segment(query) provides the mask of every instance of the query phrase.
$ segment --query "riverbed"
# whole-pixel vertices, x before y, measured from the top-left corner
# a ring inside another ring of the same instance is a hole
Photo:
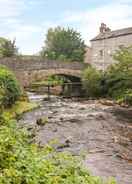
[[[54,148],[58,151],[68,151],[75,155],[85,155],[84,160],[84,165],[90,170],[92,174],[100,176],[104,178],[113,176],[112,177],[116,178],[118,184],[132,184],[132,108],[123,108],[116,104],[109,103],[107,102],[106,104],[99,100],[81,100],[76,98],[72,99],[65,99],[53,96],[52,95],[49,101],[44,95],[40,95],[29,93],[29,97],[30,101],[34,101],[39,103],[40,107],[30,112],[25,113],[19,122],[20,125],[26,127],[30,130],[35,129],[35,136],[34,141],[41,146],[52,142]],[[38,124],[37,122],[41,120],[45,120],[45,124]]]

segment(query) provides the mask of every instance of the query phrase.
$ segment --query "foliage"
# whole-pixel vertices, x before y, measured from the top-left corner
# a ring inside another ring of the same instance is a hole
[[[101,72],[91,67],[90,67],[83,72],[83,76],[82,77],[84,89],[86,90],[88,96],[91,97],[99,97],[97,96],[104,97],[108,97],[116,99],[119,103],[123,102],[127,103],[131,105],[132,103],[132,47],[123,47],[116,51],[116,52],[114,56],[113,56],[116,61],[116,63],[115,63],[108,68],[104,74]]]
[[[90,175],[86,169],[82,168],[79,159],[74,158],[71,154],[65,153],[57,153],[48,145],[43,148],[40,148],[33,144],[29,143],[31,136],[25,129],[18,129],[14,120],[8,121],[8,118],[1,117],[0,120],[0,183],[5,184],[9,183],[10,184],[103,184],[103,181],[98,177]],[[114,180],[107,182],[110,184],[115,184]]]
[[[101,86],[102,78],[102,73],[101,73],[94,68],[92,67],[87,67],[89,68],[85,69],[82,75],[82,78],[83,86],[85,90],[88,97],[97,97],[101,96],[102,92],[102,84]]]
[[[130,105],[132,105],[132,89],[127,89],[129,90],[123,90],[125,91],[120,90],[117,92],[116,90],[117,96],[115,93],[116,100],[117,98],[118,103],[122,104],[123,103]]]
[[[6,67],[1,65],[0,68],[0,105],[3,106],[9,106],[15,103],[16,100],[18,100],[21,94],[21,90],[19,85],[13,73],[6,68]]]
[[[62,85],[64,82],[64,77],[57,75],[52,75],[50,76],[49,76],[45,82],[46,82],[51,85]]]
[[[84,42],[81,38],[81,37],[80,33],[77,32],[72,29],[69,28],[67,29],[59,27],[57,27],[54,29],[50,28],[48,31],[46,38],[45,45],[41,52],[41,56],[50,59],[56,60],[56,59],[64,61],[66,60],[73,61],[83,61],[84,59],[85,50],[85,46]]]
[[[36,87],[44,86],[51,85],[53,86],[62,85],[66,82],[70,82],[65,76],[57,75],[53,75],[51,76],[50,76],[46,79],[43,81],[38,81],[33,83],[32,86],[33,88]]]
[[[24,113],[32,110],[38,107],[38,104],[31,102],[33,103],[26,101],[18,101],[14,104],[13,104],[11,108],[8,108],[4,109],[3,114],[2,112],[3,116],[8,116],[9,119],[16,118],[17,118],[23,114]]]
[[[124,47],[120,49],[119,49],[114,56],[114,57],[117,61],[117,63],[112,65],[107,71],[106,74],[106,87],[108,90],[108,95],[117,99],[121,97],[127,98],[128,95],[129,97],[129,91],[131,95],[132,85],[132,47]]]
[[[17,49],[15,45],[15,39],[13,42],[7,39],[0,37],[0,57],[9,57],[13,56],[17,54]]]
[[[23,108],[19,110],[19,104],[21,108],[21,106],[18,102],[9,109],[4,109],[5,111],[4,113],[0,113],[0,183],[3,184],[64,184],[104,184],[101,178],[93,176],[83,167],[79,158],[75,158],[69,153],[63,153],[65,152],[59,153],[55,152],[51,146],[47,145],[43,148],[41,148],[33,143],[34,134],[33,132],[29,132],[25,129],[20,129],[14,120],[9,119],[12,118],[11,114],[15,111],[17,115],[27,108],[27,105],[23,104]],[[15,95],[17,89],[17,98],[20,94],[20,89],[14,76],[7,68],[0,66],[0,75],[1,97],[3,94],[3,98],[8,97],[6,100],[11,96],[9,94]],[[108,181],[108,184],[115,184],[115,182],[112,178],[112,180]],[[45,118],[45,124],[47,121]]]

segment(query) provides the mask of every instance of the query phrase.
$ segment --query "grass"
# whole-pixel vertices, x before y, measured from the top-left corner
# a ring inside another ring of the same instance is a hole
[[[4,117],[7,117],[7,115],[9,119],[17,118],[18,117],[24,113],[32,110],[38,107],[38,104],[29,102],[27,101],[18,101],[10,108],[4,109],[3,113]]]
[[[31,135],[27,131],[26,129],[22,129],[18,128],[15,121],[10,119],[18,117],[24,113],[38,107],[37,103],[31,103],[27,101],[18,101],[10,108],[4,110],[3,114],[4,118],[0,119],[1,126],[0,131],[0,184],[5,184],[9,183],[16,184],[23,184],[21,183],[30,184],[116,184],[115,180],[111,179],[104,183],[100,177],[92,176],[83,166],[80,158],[73,157],[70,153],[57,153],[50,145],[46,145],[44,148],[40,148],[40,147],[34,144],[29,143],[29,139],[31,139]],[[44,123],[47,123],[48,119],[43,119]]]

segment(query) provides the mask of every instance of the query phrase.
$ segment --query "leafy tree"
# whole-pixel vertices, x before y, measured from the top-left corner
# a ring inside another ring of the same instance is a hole
[[[59,27],[57,27],[54,29],[50,28],[48,31],[46,38],[45,45],[42,50],[41,52],[41,56],[50,59],[71,60],[69,61],[83,61],[84,59],[85,50],[85,46],[84,42],[81,38],[81,37],[80,33],[77,32],[72,29],[69,28],[67,29]]]
[[[7,39],[0,37],[0,57],[9,57],[13,56],[17,54],[17,49],[15,45],[15,40],[11,41]]]
[[[96,70],[96,69],[92,67],[88,67],[87,69],[83,71],[82,78],[83,86],[86,92],[86,95],[90,97],[99,97],[102,93],[102,74],[101,72]]]
[[[132,102],[132,47],[123,47],[118,50],[114,56],[114,59],[118,62],[109,67],[106,74],[107,77],[106,82],[106,87],[108,90],[108,95],[114,97],[118,99],[121,98],[127,98],[127,95],[130,101],[130,97]]]

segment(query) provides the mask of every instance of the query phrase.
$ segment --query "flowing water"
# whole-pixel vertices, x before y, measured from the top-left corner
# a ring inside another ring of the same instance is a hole
[[[21,126],[27,126],[31,130],[35,127],[35,140],[38,144],[42,146],[49,142],[54,141],[54,146],[57,151],[70,151],[74,155],[79,155],[85,153],[85,158],[84,163],[89,169],[93,175],[103,176],[103,178],[110,177],[110,176],[115,177],[119,184],[132,184],[132,109],[128,108],[121,108],[120,106],[111,104],[104,105],[100,101],[92,100],[63,99],[56,97],[51,97],[50,101],[46,101],[45,97],[42,95],[37,95],[30,93],[29,96],[30,100],[38,102],[41,106],[39,108],[32,111],[24,114],[22,118],[19,122]],[[46,123],[42,125],[37,125],[36,121],[37,122],[41,120],[45,121]]]

